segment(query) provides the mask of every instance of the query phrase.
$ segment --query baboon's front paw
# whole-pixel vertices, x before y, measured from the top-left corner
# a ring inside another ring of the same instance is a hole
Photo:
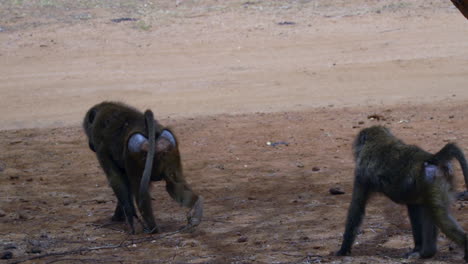
[[[198,199],[196,202],[190,210],[187,215],[187,217],[188,225],[193,227],[199,225],[201,222],[203,215],[203,199],[200,195]]]
[[[345,250],[341,250],[340,248],[340,250],[336,252],[336,256],[346,256],[350,254],[350,252]]]

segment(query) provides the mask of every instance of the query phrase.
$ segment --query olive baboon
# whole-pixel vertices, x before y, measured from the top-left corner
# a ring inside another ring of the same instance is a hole
[[[149,192],[150,181],[159,181],[164,179],[166,183],[166,189],[170,196],[181,205],[191,209],[188,213],[188,227],[195,226],[201,222],[203,211],[203,201],[202,197],[194,193],[186,182],[183,175],[177,139],[169,129],[165,128],[154,119],[151,110],[147,110],[144,114],[133,108],[121,103],[109,102],[103,102],[92,107],[86,114],[83,124],[84,130],[87,136],[90,149],[95,152],[100,164],[106,175],[109,183],[117,197],[118,201],[112,220],[117,221],[122,221],[126,220],[132,233],[134,233],[133,217],[138,218],[134,204],[135,200],[143,221],[144,231],[148,233],[158,232],[159,230],[154,220]]]
[[[463,171],[465,182],[468,182],[468,169],[466,160],[461,149],[451,142],[434,155],[416,146],[406,144],[391,134],[390,130],[381,126],[374,126],[362,130],[355,139],[353,147],[356,166],[352,200],[349,208],[342,245],[337,255],[341,256],[349,254],[365,212],[366,203],[372,193],[377,192],[384,194],[396,203],[406,204],[412,228],[415,248],[406,255],[410,257],[430,258],[436,253],[437,234],[439,229],[455,242],[464,248],[464,259],[468,262],[468,246],[466,233],[458,224],[449,211],[449,207],[451,200],[450,194],[453,190],[453,180],[454,176],[450,160],[454,158],[458,160]]]

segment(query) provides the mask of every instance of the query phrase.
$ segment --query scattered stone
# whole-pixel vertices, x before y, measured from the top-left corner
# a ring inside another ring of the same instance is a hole
[[[107,202],[107,200],[100,198],[99,198],[94,201],[98,204],[102,204]]]
[[[300,163],[302,162],[297,162],[296,165],[298,168],[304,168],[304,164]]]
[[[214,166],[216,168],[220,170],[224,170],[225,168],[223,164],[218,164]]]
[[[14,244],[7,244],[4,246],[4,250],[17,249],[17,246]]]
[[[282,145],[289,146],[289,143],[284,141],[274,142],[267,141],[269,142],[265,143],[269,146],[275,147],[279,145]]]
[[[346,193],[339,188],[337,187],[334,188],[330,188],[329,190],[330,194],[335,195],[341,195]]]
[[[284,21],[277,23],[277,24],[281,26],[286,25],[294,25],[297,23],[290,21]]]
[[[312,170],[313,171],[315,172],[320,171],[320,168],[318,167],[313,167]]]
[[[82,20],[88,20],[92,18],[92,15],[89,13],[78,13],[80,14],[75,14],[71,16],[75,19]]]
[[[456,194],[456,199],[462,201],[468,201],[468,191],[462,191],[464,192],[460,192]]]
[[[250,5],[255,5],[256,3],[257,2],[248,1],[246,3],[245,1],[242,5],[245,7],[249,6]]]
[[[35,254],[39,254],[43,251],[39,248],[33,247],[35,248],[31,248],[28,252],[29,253]]]
[[[454,117],[454,115],[450,115],[449,118],[449,119],[453,119]]]
[[[2,217],[6,216],[6,215],[5,211],[4,211],[0,209],[0,217]]]
[[[20,212],[14,214],[14,219],[17,220],[27,220],[28,218],[24,213]]]
[[[362,125],[366,122],[362,121],[359,121],[358,124],[360,125]]]
[[[11,177],[10,175],[10,180],[18,180],[19,178],[19,176],[17,175],[12,175]]]
[[[111,19],[111,22],[117,23],[124,22],[132,21],[136,21],[139,19],[133,18],[123,17],[125,18],[121,18]]]
[[[377,114],[371,114],[373,115],[369,115],[367,118],[370,120],[375,120],[380,121],[380,120],[384,121],[386,120],[384,116]]]
[[[248,238],[244,236],[240,236],[242,237],[238,238],[237,242],[240,243],[244,243],[248,241]]]
[[[13,255],[14,254],[10,251],[7,251],[3,252],[0,258],[1,259],[12,259]]]

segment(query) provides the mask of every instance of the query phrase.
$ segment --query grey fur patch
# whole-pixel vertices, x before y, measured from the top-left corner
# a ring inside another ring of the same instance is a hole
[[[132,152],[136,153],[141,151],[141,145],[149,140],[141,134],[139,133],[134,133],[130,138],[128,142],[128,149]]]
[[[174,146],[176,146],[176,142],[175,138],[171,132],[167,130],[163,130],[163,131],[160,136],[161,137],[165,138]]]

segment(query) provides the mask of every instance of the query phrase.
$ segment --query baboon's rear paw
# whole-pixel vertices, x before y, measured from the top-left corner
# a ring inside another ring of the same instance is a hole
[[[125,221],[125,216],[123,215],[115,214],[111,217],[111,221],[114,222],[121,222]]]
[[[187,215],[188,226],[194,227],[200,224],[203,216],[203,199],[200,195],[198,199],[196,202],[190,210]]]
[[[405,254],[405,258],[410,259],[420,259],[421,257],[421,255],[419,251],[411,251]]]
[[[153,228],[149,228],[145,227],[144,229],[144,233],[149,234],[153,234],[158,233],[160,232],[160,228],[159,230],[158,226],[154,226]]]

